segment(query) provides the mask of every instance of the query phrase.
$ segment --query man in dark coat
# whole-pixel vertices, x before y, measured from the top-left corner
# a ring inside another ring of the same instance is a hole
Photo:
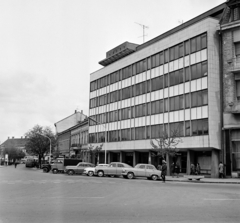
[[[167,167],[166,162],[164,159],[162,162],[162,173],[161,171],[162,182],[165,183],[165,177],[167,173]]]

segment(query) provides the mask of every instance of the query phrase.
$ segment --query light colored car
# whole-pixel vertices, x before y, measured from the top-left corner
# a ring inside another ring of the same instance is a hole
[[[97,166],[95,169],[95,174],[99,176],[99,177],[108,176],[114,177],[117,176],[121,176],[122,174],[122,170],[125,168],[134,168],[129,165],[125,163],[117,162],[113,162],[111,163],[107,166]]]
[[[95,175],[95,167],[88,167],[84,169],[83,174],[88,175],[86,176],[91,176]],[[109,164],[100,164],[96,165],[101,167],[102,166],[109,166]]]
[[[65,168],[65,172],[69,175],[78,174],[82,174],[85,168],[90,167],[95,167],[95,165],[91,163],[85,162],[80,162],[75,166],[66,166]]]
[[[160,179],[161,175],[161,171],[156,169],[157,168],[153,165],[149,164],[138,164],[133,168],[124,168],[122,171],[122,176],[125,178],[132,179],[138,177],[145,177],[150,180],[155,180]]]

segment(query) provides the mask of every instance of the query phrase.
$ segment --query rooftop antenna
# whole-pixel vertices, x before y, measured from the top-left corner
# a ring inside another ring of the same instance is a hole
[[[150,27],[147,26],[136,22],[135,23],[139,25],[143,28],[143,33],[142,38],[143,36],[143,44],[145,41],[145,35],[146,37],[145,33],[145,29]]]

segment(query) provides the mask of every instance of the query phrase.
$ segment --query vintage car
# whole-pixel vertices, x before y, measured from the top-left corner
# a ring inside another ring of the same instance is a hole
[[[83,174],[88,175],[86,176],[91,176],[95,175],[95,167],[88,167],[84,169]],[[109,164],[99,164],[96,166],[109,166]]]
[[[85,168],[88,167],[95,167],[95,165],[91,163],[85,162],[80,162],[75,166],[66,166],[64,171],[69,175],[78,174],[82,174]]]
[[[145,177],[150,180],[155,180],[160,179],[161,175],[161,171],[156,169],[157,168],[153,165],[149,164],[138,164],[133,168],[123,168],[122,172],[122,176],[125,178],[132,179],[138,177]]]
[[[113,162],[111,163],[107,166],[97,166],[95,169],[95,174],[99,176],[99,177],[108,176],[114,177],[117,176],[121,176],[122,174],[122,169],[125,168],[130,168],[128,169],[134,168],[129,165],[125,163],[117,162]]]

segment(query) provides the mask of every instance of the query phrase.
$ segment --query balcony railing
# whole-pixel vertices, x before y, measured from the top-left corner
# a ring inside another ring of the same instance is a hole
[[[234,73],[236,72],[240,72],[240,57],[236,57],[238,58],[234,58],[229,62],[230,68],[229,70]]]

